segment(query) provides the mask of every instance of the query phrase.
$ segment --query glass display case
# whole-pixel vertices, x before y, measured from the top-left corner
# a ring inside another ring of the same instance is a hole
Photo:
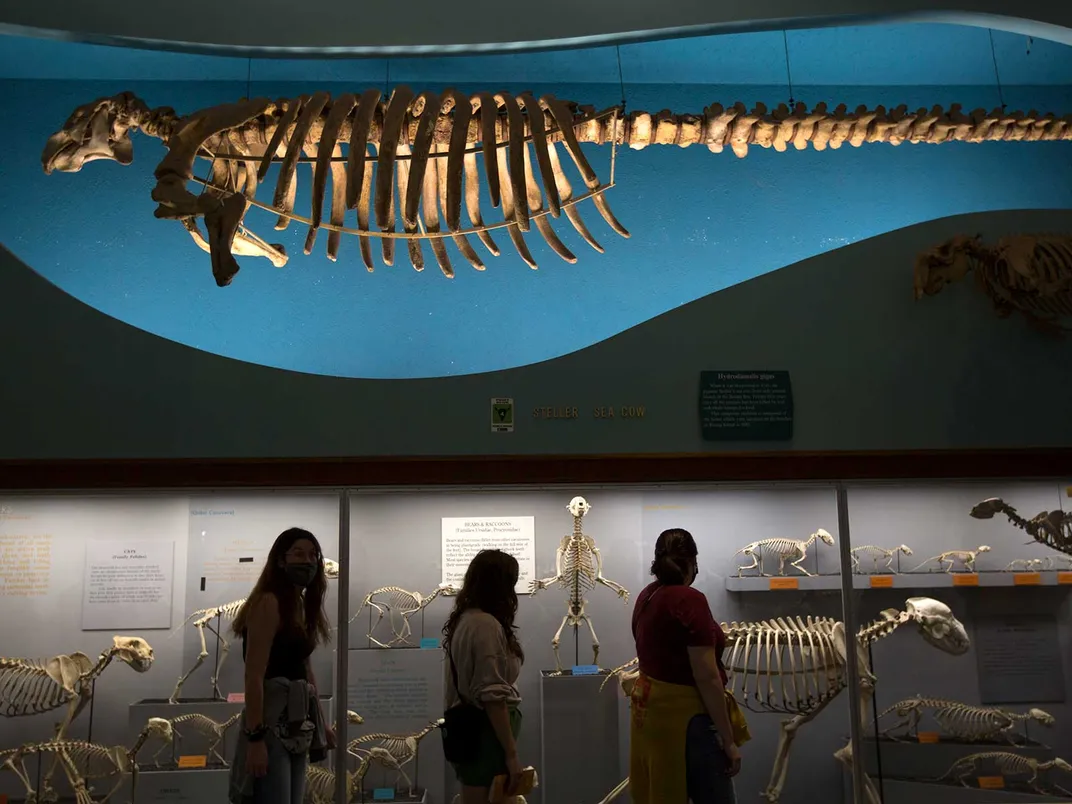
[[[0,791],[10,801],[74,800],[73,786],[85,777],[92,798],[142,803],[224,801],[243,699],[241,643],[229,629],[238,603],[249,593],[274,537],[293,525],[313,531],[332,564],[326,603],[336,638],[314,654],[313,667],[326,714],[342,726],[338,750],[309,771],[308,800],[450,803],[458,791],[436,731],[443,708],[442,629],[468,562],[483,547],[499,547],[516,556],[520,564],[518,625],[523,646],[521,760],[540,773],[531,804],[628,802],[629,704],[621,690],[636,654],[630,626],[634,598],[647,584],[655,540],[665,528],[687,528],[700,548],[696,583],[729,636],[724,661],[752,734],[736,784],[738,797],[797,804],[808,801],[919,802],[1053,801],[1072,797],[1066,676],[1072,543],[1064,486],[1057,480],[1032,481],[408,488],[307,492],[302,490],[110,494],[0,494],[0,593],[4,607],[0,694]],[[65,749],[53,740],[62,723]],[[344,765],[349,785],[334,782]]]

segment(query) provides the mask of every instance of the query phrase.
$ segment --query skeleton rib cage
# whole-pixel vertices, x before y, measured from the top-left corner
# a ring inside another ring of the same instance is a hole
[[[501,253],[490,231],[504,227],[520,257],[532,268],[538,267],[522,236],[533,224],[556,255],[573,264],[577,259],[559,239],[546,216],[559,217],[562,212],[585,241],[597,251],[603,251],[582,220],[576,205],[589,198],[609,225],[624,238],[630,234],[615,218],[602,194],[614,183],[602,184],[581,149],[573,128],[618,114],[616,109],[575,116],[575,106],[546,94],[537,100],[530,94],[478,93],[468,98],[455,91],[414,93],[407,87],[397,87],[385,103],[378,90],[368,90],[359,97],[347,92],[332,100],[326,91],[273,103],[263,99],[228,105],[225,114],[211,114],[178,125],[174,164],[166,158],[157,172],[158,217],[179,217],[202,247],[213,252],[213,222],[207,219],[209,238],[201,237],[192,216],[177,216],[167,209],[177,181],[200,181],[224,205],[225,238],[237,229],[248,205],[277,214],[276,230],[286,229],[292,219],[309,226],[303,252],[311,254],[319,228],[329,229],[327,257],[336,260],[342,233],[358,235],[362,262],[373,271],[370,237],[381,237],[383,263],[394,265],[394,239],[405,239],[412,268],[424,269],[421,240],[428,240],[441,271],[449,278],[455,274],[444,242],[448,237],[477,271],[486,267],[467,237],[474,234],[494,257]],[[298,164],[305,162],[312,165],[312,205],[309,218],[294,213]],[[485,181],[492,206],[502,208],[503,221],[485,224],[480,207],[481,179],[477,155],[483,155]],[[256,190],[276,160],[281,165],[271,206],[256,201]],[[556,145],[561,141],[588,191],[576,197]],[[238,268],[221,254],[214,255],[213,268],[218,284],[227,285]],[[194,154],[211,162],[211,178],[196,180],[191,172]],[[287,261],[283,247],[260,242],[261,250],[278,265]],[[258,143],[247,123],[262,117],[265,145]],[[330,222],[323,221],[324,194],[331,174]],[[346,211],[357,208],[357,229],[345,226]],[[463,229],[460,218],[463,199],[471,227]],[[480,139],[480,146],[468,147],[471,135]]]
[[[811,712],[837,695],[847,684],[843,661],[834,642],[844,646],[843,627],[838,621],[828,618],[779,617],[779,618],[755,623],[731,623],[725,631],[730,652],[725,666],[730,678],[729,690],[737,697],[740,703],[751,711],[780,713],[792,715]]]
[[[50,660],[36,660],[0,658],[0,714],[5,717],[17,717],[43,713],[57,709],[69,703],[74,696],[53,679],[46,666]],[[77,653],[70,656],[87,669],[93,664],[86,654]]]

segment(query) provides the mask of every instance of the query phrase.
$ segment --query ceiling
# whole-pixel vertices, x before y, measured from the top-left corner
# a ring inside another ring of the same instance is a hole
[[[1041,85],[1072,84],[1072,47],[1003,31],[954,25],[923,23],[826,28],[719,35],[621,45],[621,74],[626,84],[780,85],[787,82],[786,52],[795,85],[965,86],[995,84],[995,64],[1004,85]],[[618,51],[613,47],[493,55],[411,58],[331,59],[247,59],[94,45],[46,39],[0,36],[0,78],[72,80],[247,81],[314,81],[381,82],[389,74],[392,83],[480,83],[492,74],[498,82],[535,81],[542,83],[619,83]]]

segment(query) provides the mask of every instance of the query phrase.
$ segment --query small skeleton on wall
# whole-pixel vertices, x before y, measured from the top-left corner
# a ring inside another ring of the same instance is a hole
[[[807,555],[807,550],[817,539],[830,546],[835,543],[832,535],[820,528],[807,539],[803,541],[785,538],[772,538],[755,541],[738,550],[734,555],[743,555],[752,560],[751,564],[737,567],[737,577],[741,577],[742,571],[758,569],[761,576],[767,577],[770,575],[764,571],[763,560],[766,555],[777,557],[779,563],[778,576],[784,576],[786,563],[806,576],[813,575],[801,566]]]
[[[898,573],[899,569],[895,571],[892,565],[894,559],[899,553],[910,557],[914,552],[906,545],[902,544],[894,548],[885,548],[874,545],[866,545],[854,548],[850,552],[853,572],[864,574],[860,562],[865,559],[870,559],[872,563],[870,574],[891,573]]]
[[[426,596],[394,586],[382,587],[369,592],[356,612],[350,619],[351,624],[366,608],[377,613],[375,621],[371,623],[367,637],[369,641],[381,648],[389,648],[401,645],[410,645],[409,638],[412,633],[410,622],[411,617],[421,612],[440,595],[457,595],[458,588],[448,583],[441,583],[430,595]],[[378,639],[373,634],[376,628],[386,615],[393,635],[386,643]]]
[[[552,640],[556,666],[555,675],[563,672],[559,651],[562,632],[568,624],[576,632],[582,622],[588,626],[592,637],[593,663],[598,666],[599,641],[590,618],[585,609],[586,604],[585,593],[600,584],[611,589],[624,601],[628,602],[629,592],[622,585],[603,577],[602,556],[593,538],[585,534],[582,529],[582,519],[591,510],[591,506],[583,497],[577,496],[570,501],[567,508],[574,520],[573,532],[562,539],[556,552],[556,571],[554,576],[531,581],[531,590],[533,594],[556,583],[569,590],[566,613]]]

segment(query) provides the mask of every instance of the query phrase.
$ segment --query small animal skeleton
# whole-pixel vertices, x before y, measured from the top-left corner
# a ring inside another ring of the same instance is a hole
[[[214,278],[220,287],[229,284],[240,268],[233,255],[265,257],[279,268],[289,259],[282,245],[268,243],[242,225],[246,211],[253,205],[277,215],[276,229],[285,229],[293,219],[309,226],[304,252],[310,254],[320,227],[329,230],[327,258],[336,260],[342,233],[357,235],[365,268],[373,270],[370,237],[381,238],[384,264],[393,265],[395,239],[405,239],[413,268],[423,270],[422,240],[428,240],[444,276],[455,275],[444,242],[449,238],[475,270],[486,267],[466,236],[474,234],[494,257],[501,253],[490,232],[504,227],[520,257],[533,269],[537,266],[522,237],[533,221],[548,245],[568,263],[577,260],[548,223],[564,211],[574,229],[594,250],[603,251],[580,217],[577,204],[590,198],[608,225],[623,238],[630,235],[612,213],[603,194],[614,185],[614,150],[609,184],[602,184],[579,146],[583,142],[641,149],[651,144],[686,146],[704,144],[714,154],[728,148],[742,158],[753,145],[778,151],[835,148],[874,142],[921,143],[1072,140],[1072,117],[976,110],[966,116],[958,105],[909,112],[907,107],[828,111],[826,104],[776,107],[712,104],[701,115],[636,112],[622,118],[620,107],[600,111],[549,96],[480,92],[467,97],[450,88],[441,94],[396,87],[386,100],[377,89],[331,97],[326,91],[273,102],[261,97],[213,107],[182,117],[169,107],[153,109],[129,91],[80,106],[48,141],[41,158],[44,171],[78,172],[86,162],[108,158],[126,166],[133,161],[132,131],[163,140],[169,151],[155,172],[156,217],[180,220],[199,247],[210,253]],[[293,213],[299,162],[312,168],[312,208],[308,218]],[[502,222],[485,224],[480,208],[481,183],[477,154],[483,154],[484,174],[493,207],[502,206]],[[257,189],[274,161],[282,162],[271,206],[256,200]],[[588,191],[576,196],[557,149],[562,143]],[[210,161],[211,179],[193,177],[197,157]],[[329,223],[323,223],[324,196],[329,173],[332,187]],[[205,185],[205,192],[196,197],[185,188],[191,179]],[[347,211],[357,207],[357,229],[346,226]],[[395,186],[404,231],[396,231]],[[460,220],[463,197],[471,228],[463,228]],[[207,239],[196,222],[205,218]]]
[[[943,781],[952,780],[966,787],[970,787],[965,780],[973,774],[980,775],[980,770],[995,771],[1002,777],[1026,777],[1022,783],[1038,794],[1046,792],[1037,783],[1039,774],[1055,768],[1064,771],[1072,771],[1072,765],[1059,757],[1046,761],[1040,761],[1034,758],[1010,752],[999,751],[973,754],[957,759],[948,770],[933,781]]]
[[[989,552],[991,548],[986,545],[981,545],[973,550],[950,550],[926,560],[909,572],[915,572],[931,562],[936,562],[942,571],[946,573],[961,572],[975,573],[975,560],[979,554]],[[962,568],[958,571],[953,568],[959,563]]]
[[[136,774],[138,770],[135,758],[142,746],[150,736],[168,738],[166,721],[151,719],[129,750],[122,746],[107,747],[83,741],[59,740],[29,744],[0,752],[0,767],[12,771],[25,786],[25,802],[32,804],[38,800],[25,765],[25,758],[34,754],[51,754],[63,768],[78,804],[94,804],[87,782],[118,777],[113,787],[97,804],[105,804],[123,783],[127,774]],[[56,800],[55,794],[50,790],[47,779],[43,782],[42,801]]]
[[[758,569],[762,577],[769,577],[768,573],[764,572],[763,560],[766,555],[776,556],[779,562],[778,575],[784,577],[786,562],[806,576],[814,575],[801,566],[807,555],[807,550],[817,539],[828,545],[834,545],[834,537],[821,527],[806,540],[802,541],[785,538],[771,538],[753,542],[740,549],[734,555],[744,555],[752,560],[752,564],[737,567],[737,577],[741,577],[744,570]]]
[[[350,618],[350,622],[357,618],[366,607],[376,612],[376,620],[371,624],[367,638],[374,644],[382,648],[390,648],[397,645],[410,645],[409,638],[412,633],[410,622],[412,616],[421,612],[440,595],[456,595],[459,590],[450,583],[442,583],[430,595],[426,596],[394,586],[381,587],[372,591],[368,594],[355,614]],[[386,614],[394,636],[385,643],[372,635],[378,624],[383,620]]]
[[[984,246],[978,236],[958,236],[920,255],[916,261],[914,282],[916,299],[937,294],[948,284],[964,278],[969,271],[974,271],[978,287],[990,298],[999,317],[1005,318],[1019,311],[1033,327],[1050,334],[1060,334],[1069,330],[1072,323],[1072,237],[1065,235],[1016,235],[1000,239],[995,247]]]
[[[879,714],[876,723],[892,712],[902,720],[879,735],[900,741],[918,733],[918,726],[925,712],[929,712],[940,727],[942,733],[962,742],[977,742],[1000,737],[1012,744],[1016,744],[1016,726],[1033,722],[1050,728],[1055,722],[1054,717],[1041,709],[1033,708],[1023,713],[1011,712],[995,707],[975,706],[954,701],[918,696],[897,702]]]
[[[895,548],[889,549],[873,545],[866,545],[850,550],[853,572],[861,573],[860,561],[862,557],[872,559],[872,574],[877,574],[884,570],[888,572],[895,572],[892,566],[893,559],[899,553],[909,557],[913,554],[911,549],[907,546],[902,544]],[[880,561],[883,565],[880,570]]]
[[[174,738],[176,744],[181,743],[183,729],[197,732],[205,738],[208,742],[206,754],[214,758],[225,767],[229,766],[228,762],[218,751],[218,747],[225,737],[227,732],[241,717],[241,713],[237,713],[230,718],[223,722],[218,722],[201,713],[190,713],[168,719],[158,718],[150,718],[150,723],[161,720],[167,723]],[[165,744],[158,749],[151,758],[155,765],[159,768],[159,754],[172,743],[169,739]]]
[[[1044,511],[1028,520],[1019,515],[1015,509],[1000,498],[989,498],[975,505],[969,514],[975,519],[989,519],[1000,513],[1005,515],[1013,525],[1025,531],[1036,542],[1072,557],[1072,513],[1059,510]]]
[[[568,625],[576,632],[582,622],[588,626],[592,638],[593,664],[598,665],[599,641],[590,618],[585,609],[587,602],[584,595],[596,585],[600,584],[612,590],[626,603],[630,593],[621,585],[604,577],[603,572],[602,556],[593,538],[583,533],[582,518],[591,511],[591,506],[583,497],[577,496],[570,500],[567,509],[573,518],[573,532],[562,539],[556,551],[556,575],[543,579],[532,580],[530,589],[533,594],[556,583],[568,590],[567,612],[553,638],[552,643],[556,666],[554,673],[560,675],[563,671],[559,651],[562,631]]]
[[[309,764],[307,769],[304,801],[310,804],[335,804],[335,773],[325,767]],[[361,786],[371,764],[371,758],[365,757],[354,772],[347,772],[346,797],[346,803],[350,802]]]
[[[876,681],[867,658],[869,645],[908,623],[914,623],[925,641],[950,655],[965,654],[970,644],[966,630],[945,604],[927,597],[908,598],[904,611],[889,609],[882,612],[880,618],[860,628],[852,647],[847,646],[843,623],[829,618],[787,616],[759,622],[723,623],[729,657],[725,667],[730,679],[728,687],[741,705],[752,711],[788,714],[788,718],[782,721],[779,745],[768,786],[762,795],[769,802],[778,802],[786,780],[789,754],[798,729],[815,718],[848,684],[845,661],[847,649],[856,649],[861,678],[861,712],[867,712]],[[639,672],[636,659],[612,671],[604,683],[616,676],[625,694],[630,696]],[[866,786],[869,803],[878,804],[878,793],[868,779]],[[841,748],[834,756],[848,766],[852,761],[851,752]],[[610,801],[626,789],[623,782],[603,801]]]
[[[215,670],[215,674],[211,679],[213,698],[217,700],[224,700],[217,683],[229,652],[230,643],[223,635],[226,629],[219,627],[221,623],[233,621],[238,612],[246,601],[246,597],[222,605],[196,610],[180,625],[179,629],[192,622],[200,640],[200,652],[193,666],[178,681],[168,702],[172,704],[178,703],[183,685],[195,671],[199,669],[209,655],[205,635],[206,629],[216,637],[219,648],[219,660]],[[326,578],[331,581],[339,578],[339,564],[332,559],[323,559]],[[213,624],[214,619],[219,622]]]
[[[362,760],[374,760],[397,773],[399,779],[404,779],[409,789],[409,795],[413,796],[414,784],[402,767],[415,759],[421,741],[430,733],[441,726],[444,721],[440,718],[419,731],[411,734],[369,733],[351,741],[347,747],[347,753]],[[377,743],[373,746],[368,746],[369,743]]]
[[[93,682],[116,657],[139,673],[146,672],[152,665],[154,658],[153,650],[145,640],[137,637],[114,636],[112,646],[100,654],[95,663],[83,652],[75,652],[69,655],[62,654],[46,660],[0,657],[0,715],[7,717],[27,716],[54,710],[66,705],[67,713],[62,723],[57,726],[56,739],[61,740],[66,736],[67,730],[91,699]]]
[[[1048,558],[1032,558],[1030,559],[1016,559],[1010,562],[1003,570],[1005,572],[1037,572],[1051,569],[1052,564]]]

